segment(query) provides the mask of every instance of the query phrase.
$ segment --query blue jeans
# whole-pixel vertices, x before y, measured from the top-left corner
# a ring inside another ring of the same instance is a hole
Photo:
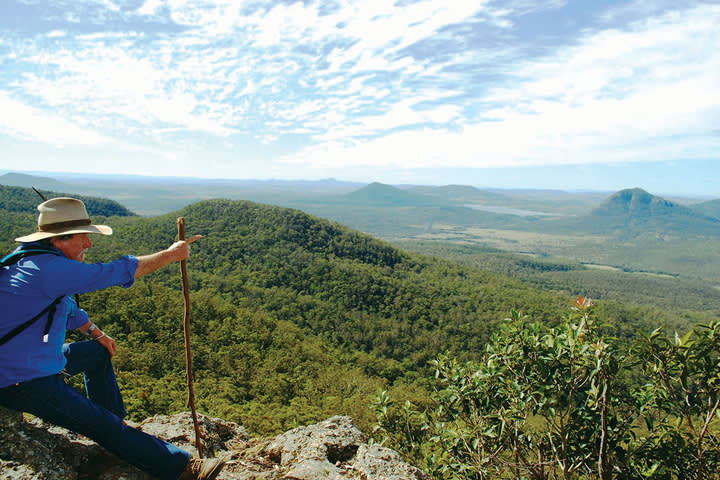
[[[146,472],[161,479],[176,480],[184,470],[190,458],[189,453],[169,443],[126,425],[122,421],[126,413],[107,350],[96,341],[85,341],[64,345],[63,352],[68,361],[65,369],[68,374],[83,373],[89,398],[66,384],[62,374],[53,375],[6,387],[0,389],[0,405],[16,410],[30,413],[48,422],[86,436],[120,458]]]

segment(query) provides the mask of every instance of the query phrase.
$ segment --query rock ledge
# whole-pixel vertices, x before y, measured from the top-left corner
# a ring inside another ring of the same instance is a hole
[[[233,455],[218,480],[340,480],[347,479],[370,480],[430,480],[429,476],[420,470],[405,463],[395,451],[369,443],[368,436],[359,430],[348,416],[335,416],[314,425],[299,427],[273,438],[259,439],[250,437],[244,428],[234,423],[200,415],[199,421],[203,438],[203,451],[207,457],[227,452]],[[92,441],[61,428],[50,426],[37,419],[24,419],[22,415],[0,408],[0,480],[151,480],[148,476],[111,455]],[[136,427],[195,453],[193,424],[189,411],[178,415],[150,417]]]

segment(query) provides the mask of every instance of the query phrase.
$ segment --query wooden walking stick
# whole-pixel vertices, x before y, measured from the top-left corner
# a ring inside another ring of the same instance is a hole
[[[186,362],[186,370],[188,389],[188,403],[192,414],[195,433],[195,444],[199,458],[203,457],[202,450],[201,437],[195,405],[193,382],[192,364],[192,360],[190,338],[190,300],[187,267],[187,261],[183,259],[180,263],[185,307],[184,312],[184,331]],[[185,241],[185,218],[180,216],[177,220],[178,240]]]

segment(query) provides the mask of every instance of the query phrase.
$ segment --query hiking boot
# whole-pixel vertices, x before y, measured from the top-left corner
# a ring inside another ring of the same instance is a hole
[[[224,467],[226,462],[225,458],[213,458],[207,459],[191,458],[187,465],[185,470],[181,475],[178,480],[214,480]]]

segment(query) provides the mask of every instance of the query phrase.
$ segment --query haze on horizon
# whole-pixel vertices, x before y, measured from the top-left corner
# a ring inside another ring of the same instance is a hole
[[[720,196],[720,160],[720,5],[719,1],[653,0],[619,1],[521,0],[354,2],[350,1],[120,0],[4,0],[0,5],[0,170],[5,171],[107,173],[208,178],[285,179],[334,178],[347,181],[419,184],[466,184],[480,187],[612,190],[638,186],[652,192]]]

